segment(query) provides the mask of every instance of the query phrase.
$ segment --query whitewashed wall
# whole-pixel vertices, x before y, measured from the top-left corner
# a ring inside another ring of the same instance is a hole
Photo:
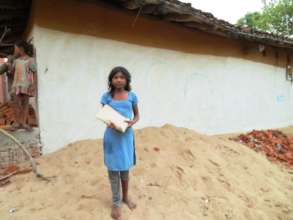
[[[268,128],[286,126],[293,123],[293,88],[289,82],[285,80],[285,70],[277,67],[236,58],[190,54],[174,51],[140,46],[94,37],[64,33],[35,26],[33,31],[34,41],[37,51],[37,57],[39,72],[39,106],[41,137],[45,153],[54,151],[69,143],[82,139],[102,137],[104,128],[95,118],[101,94],[106,91],[107,75],[113,66],[122,65],[129,69],[133,76],[133,87],[140,99],[141,120],[136,128],[151,126],[160,126],[168,123],[178,126],[190,128],[208,134],[214,134],[243,131],[258,128]]]

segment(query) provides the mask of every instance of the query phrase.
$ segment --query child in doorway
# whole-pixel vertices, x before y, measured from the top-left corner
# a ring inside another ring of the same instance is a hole
[[[113,204],[111,214],[112,218],[117,219],[121,219],[120,202],[120,180],[122,187],[122,201],[132,210],[136,208],[136,204],[132,202],[128,196],[129,172],[130,168],[135,165],[136,161],[134,138],[134,132],[132,126],[139,120],[138,101],[136,94],[132,92],[130,84],[131,80],[131,74],[123,67],[116,67],[109,73],[108,82],[109,91],[103,94],[101,100],[101,104],[110,106],[121,114],[129,119],[127,122],[129,126],[124,133],[117,131],[112,123],[108,124],[107,128],[104,134],[104,161],[107,168],[112,192],[112,200]]]
[[[15,130],[21,128],[31,131],[33,129],[27,124],[27,120],[29,111],[29,98],[35,96],[35,89],[36,81],[35,83],[36,66],[35,61],[33,57],[33,46],[25,41],[20,41],[15,44],[14,49],[14,55],[16,58],[13,63],[10,73],[13,73],[13,78],[12,89],[11,93],[15,103],[15,122],[12,126],[11,130]]]

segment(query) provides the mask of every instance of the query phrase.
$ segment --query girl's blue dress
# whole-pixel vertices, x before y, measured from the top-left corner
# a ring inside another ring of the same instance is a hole
[[[105,132],[103,141],[104,153],[104,162],[108,170],[115,171],[126,171],[136,163],[135,147],[134,140],[134,132],[132,127],[130,127],[123,133],[107,127]],[[106,91],[103,95],[101,99],[101,104],[106,105],[106,104],[110,106],[124,116],[130,119],[134,118],[133,117],[133,106],[137,104],[138,100],[136,94],[133,92],[128,92],[128,98],[124,100],[117,100],[113,99],[110,93]]]

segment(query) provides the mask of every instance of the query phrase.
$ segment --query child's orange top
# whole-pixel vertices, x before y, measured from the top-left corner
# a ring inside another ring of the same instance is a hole
[[[19,58],[14,61],[13,68],[14,78],[12,86],[12,92],[17,95],[20,94],[26,94],[30,96],[34,96],[35,91],[31,89],[32,86],[34,82],[34,73],[36,73],[36,67],[34,58]]]

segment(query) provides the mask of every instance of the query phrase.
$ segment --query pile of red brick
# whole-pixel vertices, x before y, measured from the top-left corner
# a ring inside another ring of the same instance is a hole
[[[5,104],[0,105],[0,127],[6,127],[4,126],[9,125],[13,123],[14,121],[14,117],[15,119],[14,114],[12,104],[7,103]]]
[[[280,131],[276,130],[268,130],[262,131],[254,130],[246,134],[242,134],[233,140],[238,141],[257,151],[260,151],[265,153],[267,157],[271,160],[275,160],[287,163],[289,166],[293,166],[293,138],[286,135]]]
[[[13,103],[6,103],[1,105],[0,106],[0,128],[4,128],[11,125],[15,122],[15,118],[14,109]],[[32,126],[37,126],[37,122],[35,112],[31,105],[29,109],[29,115],[27,123]]]

